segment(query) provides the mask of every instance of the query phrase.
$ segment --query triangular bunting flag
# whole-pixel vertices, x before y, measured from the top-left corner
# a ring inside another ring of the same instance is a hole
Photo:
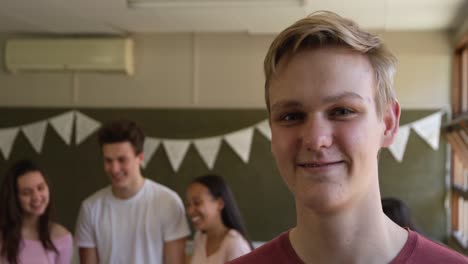
[[[76,113],[75,134],[75,144],[78,145],[82,143],[87,137],[98,129],[101,125],[101,123],[77,111]]]
[[[224,137],[226,141],[229,145],[246,164],[249,160],[251,146],[252,142],[253,134],[253,128],[252,127],[241,130],[225,135]]]
[[[268,119],[257,124],[256,127],[268,140],[271,140],[271,131]]]
[[[410,132],[410,128],[407,124],[403,126],[399,127],[398,131],[394,139],[394,140],[393,144],[388,147],[389,150],[393,156],[398,162],[402,162]]]
[[[177,172],[184,158],[190,144],[190,141],[186,140],[163,140],[163,144],[169,160],[172,167],[175,172]]]
[[[194,140],[194,144],[196,149],[207,166],[210,170],[212,170],[218,154],[221,144],[221,137],[212,137],[210,138],[206,138]]]
[[[146,167],[149,162],[156,151],[160,143],[160,140],[154,138],[148,137],[146,137],[144,143],[144,151],[143,149],[144,155],[144,160],[142,166],[144,168]]]
[[[13,144],[19,131],[19,128],[15,127],[17,128],[12,128],[0,129],[0,149],[3,155],[6,160],[8,159],[12,149]]]
[[[411,126],[415,131],[432,149],[437,150],[439,146],[440,132],[441,120],[443,113],[439,111],[438,112],[412,123]]]
[[[45,121],[40,121],[38,122],[32,123],[27,125],[23,125],[21,128],[22,131],[34,149],[37,153],[41,153],[42,148],[44,140],[46,130],[47,126],[47,122]]]
[[[67,145],[70,145],[73,125],[74,114],[73,110],[49,119],[49,122],[58,134],[64,141]]]

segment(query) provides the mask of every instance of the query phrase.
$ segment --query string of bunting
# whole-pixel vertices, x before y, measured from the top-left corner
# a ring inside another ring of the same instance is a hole
[[[143,167],[146,167],[159,147],[163,147],[173,170],[178,171],[190,146],[193,145],[202,159],[210,170],[214,167],[223,139],[245,164],[249,162],[254,130],[259,131],[266,139],[271,140],[271,132],[266,119],[249,127],[221,135],[203,138],[180,139],[158,138],[147,136],[144,143],[144,158]],[[41,154],[45,135],[48,125],[54,129],[66,145],[71,145],[72,141],[73,127],[75,128],[75,145],[80,145],[92,134],[98,130],[102,123],[76,110],[72,110],[44,120],[13,127],[0,128],[0,150],[4,158],[8,160],[18,133],[22,132],[35,151]],[[402,163],[411,128],[433,149],[437,151],[439,144],[441,119],[443,115],[442,110],[400,127],[393,144],[388,148],[395,160]]]

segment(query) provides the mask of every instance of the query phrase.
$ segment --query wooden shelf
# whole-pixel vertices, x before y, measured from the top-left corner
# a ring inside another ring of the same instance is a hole
[[[464,113],[464,114],[453,120],[443,127],[442,131],[447,140],[461,160],[464,165],[468,167],[468,113]]]

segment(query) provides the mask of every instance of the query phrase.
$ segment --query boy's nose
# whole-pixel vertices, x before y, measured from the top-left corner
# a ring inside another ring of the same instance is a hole
[[[321,117],[310,117],[304,125],[302,139],[303,143],[307,150],[312,151],[319,151],[320,149],[329,147],[332,143],[332,135],[331,126]]]

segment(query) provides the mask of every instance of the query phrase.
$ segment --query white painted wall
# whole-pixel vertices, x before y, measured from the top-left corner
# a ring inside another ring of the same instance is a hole
[[[1,69],[0,74],[0,107],[18,107],[22,106],[37,107],[126,107],[139,108],[264,108],[263,81],[263,58],[273,37],[272,35],[224,34],[151,34],[134,36],[136,44],[136,74],[132,76],[113,74],[89,73],[28,73],[10,74]],[[381,35],[388,45],[396,54],[400,61],[395,82],[396,90],[403,108],[409,109],[446,107],[449,103],[449,94],[451,82],[451,36],[445,32],[388,32]],[[4,46],[7,35],[0,35],[0,49],[4,51]],[[0,58],[3,61],[3,51]]]
[[[453,41],[456,45],[459,41],[461,41],[463,37],[465,37],[468,33],[468,16],[465,17],[465,18],[460,24],[454,31],[453,36],[454,36]]]
[[[408,109],[418,109],[422,108],[427,109],[448,107],[450,103],[450,96],[452,61],[452,57],[453,47],[451,43],[451,37],[448,33],[440,32],[401,32],[397,33],[383,33],[382,37],[389,47],[395,54],[399,61],[395,81],[395,89],[400,102],[403,108]]]

